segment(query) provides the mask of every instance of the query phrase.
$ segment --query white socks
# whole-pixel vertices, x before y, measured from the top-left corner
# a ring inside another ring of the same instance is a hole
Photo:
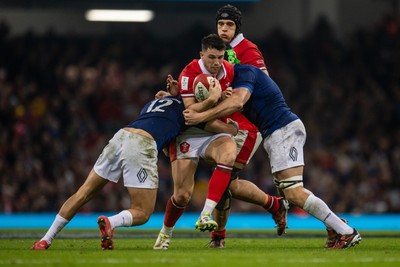
[[[108,218],[110,222],[111,227],[114,228],[120,227],[123,226],[128,227],[132,226],[132,224],[133,218],[131,213],[127,210],[124,210],[119,213],[119,214],[109,217]]]
[[[333,229],[338,233],[343,234],[351,234],[353,231],[353,229],[345,223],[336,215],[331,211],[324,201],[314,195],[310,195],[305,202],[303,209],[311,215],[323,222],[326,226],[330,226]]]
[[[48,230],[44,237],[40,240],[44,240],[50,245],[57,234],[67,225],[69,221],[57,214],[51,226]]]
[[[161,230],[161,232],[170,236],[172,236],[173,230],[174,227],[168,227],[164,225],[163,226]]]
[[[204,208],[203,209],[201,213],[202,215],[205,212],[209,212],[209,214],[212,214],[217,204],[218,203],[214,201],[209,199],[206,199]]]

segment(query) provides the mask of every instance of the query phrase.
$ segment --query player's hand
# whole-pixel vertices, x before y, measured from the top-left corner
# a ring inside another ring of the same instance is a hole
[[[222,91],[221,86],[219,82],[215,77],[211,83],[210,82],[209,92],[209,96],[208,98],[216,103],[221,97]]]
[[[178,85],[178,81],[173,78],[171,74],[168,74],[166,82],[166,87],[169,93],[174,96],[178,96],[179,92]]]
[[[229,118],[227,120],[227,124],[233,127],[234,128],[234,132],[236,132],[232,135],[236,136],[239,131],[239,126],[237,122]]]
[[[169,157],[169,147],[167,146],[162,149],[162,150],[165,156],[168,157]]]
[[[171,96],[172,95],[168,92],[161,90],[157,92],[155,96],[155,99],[159,99],[167,96]]]
[[[201,113],[199,113],[191,109],[187,109],[183,111],[183,115],[185,119],[185,124],[188,125],[195,125],[201,123],[202,121]]]
[[[228,87],[225,91],[222,92],[222,99],[220,100],[225,100],[227,98],[231,97],[233,92],[233,91],[232,87]]]

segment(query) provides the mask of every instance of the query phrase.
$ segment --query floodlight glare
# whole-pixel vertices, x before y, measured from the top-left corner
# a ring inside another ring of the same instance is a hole
[[[146,22],[151,21],[154,17],[154,12],[150,10],[106,10],[94,9],[92,10],[88,10],[85,15],[86,20],[91,21],[98,21],[119,22]]]

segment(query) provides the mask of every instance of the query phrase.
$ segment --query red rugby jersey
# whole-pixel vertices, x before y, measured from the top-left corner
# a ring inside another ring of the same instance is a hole
[[[230,44],[234,50],[236,54],[236,57],[240,60],[240,64],[246,64],[251,65],[257,67],[261,69],[266,69],[265,61],[263,56],[262,54],[256,45],[244,37],[243,34],[239,34],[234,38]]]
[[[198,74],[204,73],[211,75],[206,69],[202,60],[200,59],[195,59],[186,66],[181,73],[178,80],[178,86],[180,94],[183,98],[188,97],[194,97],[193,84],[194,80]],[[222,64],[222,68],[217,77],[221,85],[221,90],[226,90],[226,88],[231,86],[234,76],[234,72],[233,65],[224,60]]]

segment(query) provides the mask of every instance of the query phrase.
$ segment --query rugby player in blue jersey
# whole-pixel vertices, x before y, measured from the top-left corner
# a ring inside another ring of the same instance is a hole
[[[130,208],[110,217],[101,216],[97,219],[102,238],[100,246],[104,249],[113,249],[113,233],[115,228],[123,226],[127,227],[141,225],[147,222],[154,210],[159,179],[157,168],[158,151],[162,149],[182,131],[186,128],[182,114],[184,107],[182,99],[171,96],[149,102],[141,111],[140,116],[116,133],[105,147],[83,185],[62,206],[52,224],[41,240],[33,243],[32,250],[45,250],[49,248],[54,238],[67,224],[75,215],[82,206],[89,201],[109,182],[117,183],[121,177],[130,196],[131,204]],[[228,166],[232,166],[236,157],[236,144],[231,136],[237,134],[237,129],[218,120],[205,124],[205,129],[223,133],[209,144],[211,148],[214,141],[218,143],[218,148],[226,153],[218,153],[211,149],[206,151],[213,155],[206,155],[220,164]]]
[[[335,240],[330,248],[335,249],[349,248],[359,243],[361,239],[359,232],[348,225],[332,212],[325,202],[303,187],[303,173],[304,165],[303,148],[306,138],[306,131],[304,125],[297,115],[293,113],[287,105],[280,89],[274,81],[259,69],[249,65],[235,65],[234,69],[233,94],[213,108],[200,113],[189,109],[184,110],[184,116],[187,124],[192,125],[218,118],[242,110],[248,119],[258,127],[263,137],[263,145],[268,154],[275,185],[282,190],[287,200],[321,221],[328,227],[332,228],[337,233]]]

